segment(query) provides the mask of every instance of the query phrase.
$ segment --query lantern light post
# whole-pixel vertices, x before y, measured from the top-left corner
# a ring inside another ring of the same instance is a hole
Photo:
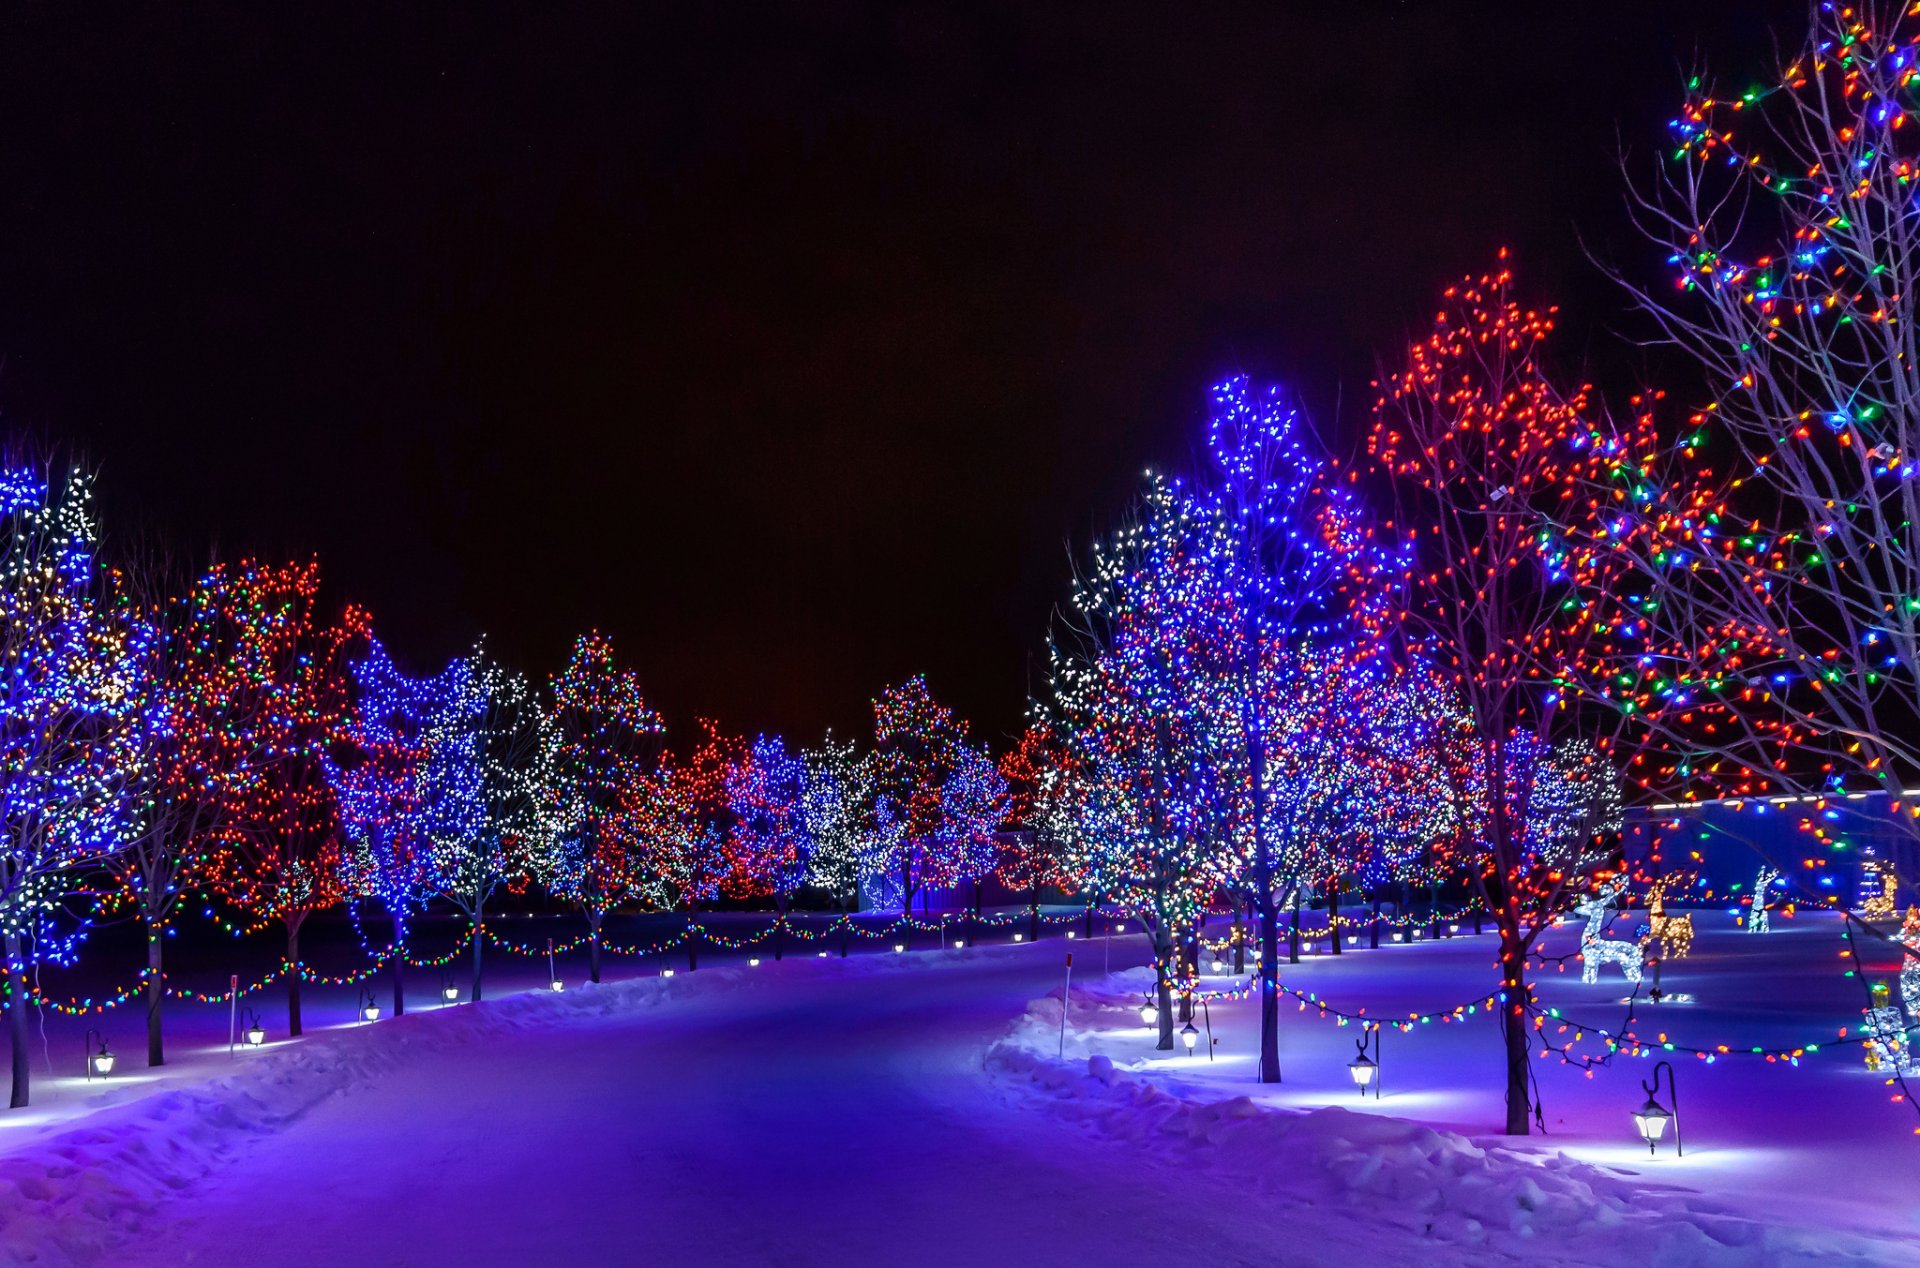
[[[1181,1040],[1190,1058],[1198,1044],[1199,1030],[1189,1021],[1181,1027],[1180,1036]]]
[[[1370,1088],[1376,1100],[1380,1098],[1379,1067],[1379,1027],[1368,1027],[1362,1037],[1355,1042],[1359,1052],[1355,1059],[1347,1064],[1357,1090],[1363,1100]],[[1373,1054],[1369,1056],[1369,1046]]]
[[[263,1046],[266,1035],[264,1027],[261,1023],[257,1013],[251,1009],[247,1009],[248,1023],[242,1034],[247,1047],[256,1048]]]
[[[97,1029],[89,1029],[82,1040],[85,1054],[84,1068],[86,1080],[90,1081],[96,1075],[105,1078],[112,1073],[116,1060],[115,1054],[110,1051],[105,1035]],[[97,1037],[98,1043],[97,1052],[93,1043]]]
[[[360,1016],[363,1023],[370,1023],[378,1019],[380,1012],[379,1005],[375,1001],[370,988],[363,988],[361,994]]]
[[[1648,1146],[1650,1157],[1655,1155],[1659,1141],[1663,1138],[1668,1121],[1673,1123],[1677,1156],[1684,1157],[1684,1148],[1678,1116],[1677,1086],[1674,1069],[1668,1061],[1662,1060],[1655,1065],[1651,1081],[1642,1081],[1642,1087],[1647,1096],[1645,1103],[1632,1114],[1635,1129]],[[1657,1099],[1661,1069],[1666,1069],[1669,1094],[1674,1110],[1668,1111]]]

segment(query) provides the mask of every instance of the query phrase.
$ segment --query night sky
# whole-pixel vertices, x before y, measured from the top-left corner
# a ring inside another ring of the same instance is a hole
[[[1617,388],[1638,373],[1622,298],[1583,258],[1580,242],[1652,279],[1660,262],[1625,232],[1618,150],[1649,166],[1696,53],[1741,86],[1764,73],[1771,35],[1801,31],[1801,4],[1419,4],[1251,5],[996,3],[888,7],[812,2],[792,5],[251,6],[245,11],[31,4],[0,20],[0,419],[10,433],[76,445],[98,466],[111,545],[163,537],[184,555],[319,554],[340,594],[366,603],[400,659],[425,670],[485,633],[507,661],[544,676],[584,627],[608,630],[683,740],[697,712],[811,741],[825,725],[865,731],[869,696],[916,670],[992,738],[1017,727],[1075,543],[1111,522],[1145,465],[1190,466],[1208,384],[1234,370],[1291,384],[1333,446],[1346,451],[1365,423],[1372,369],[1426,321],[1439,289],[1512,244],[1523,292],[1569,309],[1566,362]]]

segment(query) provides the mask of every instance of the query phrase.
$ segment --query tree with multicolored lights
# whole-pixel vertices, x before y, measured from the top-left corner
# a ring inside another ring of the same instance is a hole
[[[1768,794],[1815,796],[1884,790],[1896,808],[1896,873],[1909,885],[1920,872],[1920,624],[1920,391],[1913,334],[1920,317],[1920,257],[1913,248],[1913,206],[1920,159],[1915,93],[1920,76],[1920,10],[1889,0],[1814,6],[1809,36],[1770,84],[1729,94],[1696,77],[1672,126],[1672,147],[1633,201],[1642,232],[1669,257],[1675,285],[1627,284],[1663,338],[1698,366],[1698,387],[1642,397],[1620,435],[1607,437],[1614,464],[1591,487],[1607,516],[1588,541],[1596,555],[1631,564],[1626,584],[1594,591],[1583,615],[1614,642],[1568,672],[1571,686],[1624,712],[1658,741],[1632,770],[1636,781],[1665,800]],[[1782,868],[1811,882],[1845,841],[1830,836]]]
[[[346,891],[338,807],[327,773],[328,751],[350,719],[352,707],[351,663],[365,652],[371,638],[367,613],[350,605],[334,623],[319,614],[321,577],[317,563],[273,565],[246,559],[223,573],[216,600],[248,696],[248,758],[235,789],[229,827],[205,861],[209,886],[259,924],[279,921],[286,935],[290,1035],[302,1034],[300,932],[309,914],[341,903]]]
[[[429,739],[436,749],[473,754],[474,779],[436,785],[448,793],[475,797],[475,812],[450,819],[462,831],[435,831],[430,842],[432,887],[466,917],[472,930],[470,999],[482,1000],[485,904],[502,883],[521,883],[533,873],[544,854],[551,806],[549,769],[555,750],[547,729],[550,720],[525,676],[501,667],[480,646],[458,663],[463,693],[457,706],[439,711]]]
[[[78,468],[56,483],[45,466],[15,463],[0,471],[0,641],[10,671],[0,679],[0,803],[6,835],[0,842],[0,934],[7,960],[7,1007],[12,1058],[11,1106],[22,1107],[29,1101],[28,1001],[34,996],[28,945],[36,958],[63,953],[53,919],[81,869],[116,855],[140,831],[141,741],[152,708],[147,648],[154,635],[123,591],[117,575],[96,563],[90,477]]]
[[[164,566],[157,565],[139,581],[155,593],[146,603],[153,636],[146,644],[143,675],[148,687],[140,734],[139,830],[122,850],[108,857],[106,870],[118,889],[109,902],[129,907],[142,922],[148,952],[144,985],[149,1066],[163,1066],[164,950],[178,903],[200,876],[206,856],[234,830],[237,794],[251,761],[259,696],[251,687],[242,627],[229,617],[231,570],[219,564],[177,592]]]
[[[1543,831],[1533,811],[1535,794],[1560,739],[1592,723],[1541,670],[1579,654],[1564,614],[1599,577],[1560,528],[1581,508],[1589,481],[1607,461],[1594,444],[1585,389],[1564,393],[1549,379],[1539,359],[1555,315],[1522,307],[1511,297],[1511,274],[1502,270],[1449,289],[1431,335],[1411,346],[1405,368],[1381,385],[1367,450],[1393,493],[1396,532],[1408,553],[1397,620],[1412,657],[1438,677],[1430,698],[1442,712],[1432,722],[1459,770],[1461,839],[1499,937],[1501,1018],[1506,1070],[1507,1133],[1527,1135],[1532,1111],[1528,1057],[1532,995],[1526,963],[1536,940],[1566,905],[1569,891],[1602,856],[1583,838],[1570,849]]]
[[[566,667],[552,679],[547,729],[551,751],[547,792],[550,836],[539,867],[550,892],[577,906],[588,924],[591,979],[599,981],[604,920],[609,912],[646,892],[648,863],[641,818],[649,790],[659,785],[654,768],[663,723],[644,698],[637,675],[616,665],[611,640],[594,631],[577,639]]]
[[[912,901],[930,887],[955,884],[978,859],[980,825],[993,792],[968,742],[966,724],[932,697],[923,676],[915,676],[888,688],[873,703],[875,747],[867,758],[872,792],[862,873],[897,888],[903,916],[911,914]]]
[[[994,874],[1007,889],[1028,894],[1029,939],[1038,940],[1040,896],[1044,888],[1072,893],[1079,883],[1074,866],[1077,778],[1070,747],[1056,731],[1039,720],[1027,725],[1015,747],[1003,754],[998,765],[1006,790],[1005,817],[1010,827]]]
[[[1173,1047],[1172,995],[1178,939],[1193,928],[1210,886],[1205,870],[1209,854],[1226,836],[1240,746],[1238,709],[1232,693],[1242,618],[1219,579],[1225,528],[1216,512],[1167,479],[1150,477],[1135,515],[1106,541],[1097,542],[1074,586],[1072,612],[1060,622],[1051,641],[1050,696],[1037,707],[1038,719],[1064,736],[1085,779],[1077,830],[1087,856],[1084,872],[1097,878],[1102,892],[1141,919],[1153,940],[1158,980],[1159,1047]]]
[[[732,896],[770,899],[779,917],[775,931],[774,958],[783,958],[786,914],[794,896],[807,880],[814,845],[805,811],[808,771],[804,756],[791,752],[780,737],[763,735],[756,737],[726,773],[726,794],[732,821],[723,846],[728,868],[721,889]]]

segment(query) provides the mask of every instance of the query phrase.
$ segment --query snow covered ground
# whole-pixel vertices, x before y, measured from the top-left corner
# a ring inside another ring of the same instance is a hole
[[[177,1064],[152,1081],[136,1060],[133,1015],[111,1022],[127,1067],[109,1084],[43,1080],[44,1106],[0,1117],[0,1262],[42,1265],[574,1263],[971,1265],[994,1262],[1255,1264],[1920,1263],[1915,1118],[1844,1044],[1793,1067],[1733,1059],[1679,1069],[1687,1158],[1648,1160],[1627,1123],[1648,1063],[1622,1058],[1591,1076],[1542,1062],[1549,1136],[1514,1146],[1499,1137],[1496,1023],[1484,1015],[1385,1037],[1382,1100],[1358,1102],[1345,1068],[1355,1031],[1291,1010],[1284,1017],[1284,1085],[1264,1091],[1251,1084],[1252,1002],[1214,1007],[1219,1060],[1158,1054],[1133,1012],[1144,950],[1137,938],[1112,942],[1112,979],[1098,973],[1106,947],[1079,942],[1065,1061],[1057,1058],[1063,941],[1010,945],[986,947],[717,967],[550,992],[533,991],[354,1027],[331,996],[313,1009],[327,1024],[302,1041],[226,1056],[223,1013],[181,1009]],[[1858,985],[1840,975],[1836,924],[1810,917],[1750,939],[1703,917],[1694,953],[1665,982],[1697,1002],[1657,1006],[1676,1042],[1823,1040],[1859,1016]],[[1463,938],[1311,960],[1288,969],[1288,983],[1380,1014],[1471,998],[1490,972],[1491,939]],[[1608,1027],[1623,1015],[1619,977],[1582,987],[1575,971],[1548,982],[1549,1002]],[[527,986],[536,966],[504,963]]]

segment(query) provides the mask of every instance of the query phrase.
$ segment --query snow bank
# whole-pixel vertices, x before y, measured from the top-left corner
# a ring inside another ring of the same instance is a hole
[[[347,1093],[424,1053],[483,1045],[517,1033],[592,1022],[595,1018],[671,1004],[680,1007],[717,991],[752,990],[766,975],[750,969],[714,969],[671,980],[642,979],[554,992],[531,992],[454,1008],[432,1009],[367,1025],[311,1032],[303,1039],[236,1054],[234,1074],[99,1109],[66,1129],[0,1158],[0,1264],[54,1268],[93,1263],[120,1240],[164,1227],[164,1203],[243,1152],[250,1143],[284,1130],[327,1099]]]
[[[1521,1154],[1401,1119],[1331,1107],[1302,1112],[1259,1105],[1244,1095],[1218,1100],[1120,1065],[1087,1047],[1098,1032],[1138,1024],[1130,1015],[1149,973],[1115,974],[1111,987],[1083,996],[1077,987],[1066,1019],[1066,1058],[1061,1060],[1061,1002],[1058,994],[1032,1001],[1010,1034],[987,1052],[987,1068],[1096,1135],[1159,1147],[1176,1156],[1178,1166],[1202,1170],[1284,1206],[1345,1208],[1370,1224],[1400,1228],[1433,1251],[1426,1264],[1483,1262],[1488,1251],[1546,1263],[1632,1263],[1664,1268],[1727,1268],[1763,1265],[1920,1263],[1920,1251],[1910,1244],[1762,1223],[1688,1190],[1650,1184],[1619,1171],[1558,1155]]]

